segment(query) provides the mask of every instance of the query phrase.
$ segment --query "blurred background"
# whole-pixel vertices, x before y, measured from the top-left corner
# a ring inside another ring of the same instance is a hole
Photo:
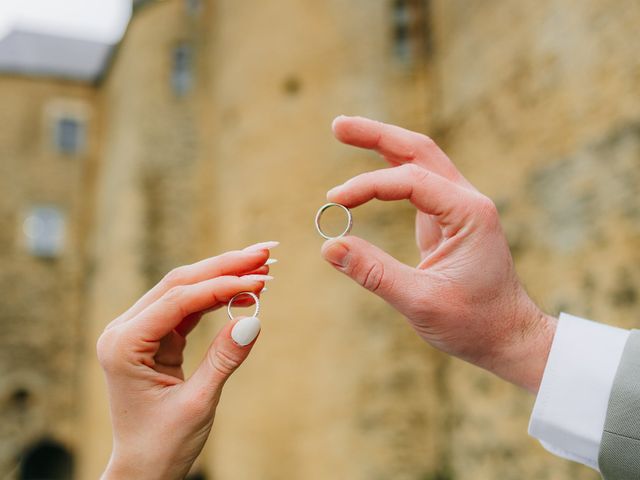
[[[227,385],[210,440],[193,471],[192,480],[366,479],[370,480],[597,479],[596,472],[551,456],[526,433],[533,397],[460,361],[443,356],[422,342],[392,309],[342,276],[321,260],[313,219],[329,188],[360,172],[385,166],[375,155],[340,145],[331,136],[330,123],[337,114],[360,114],[429,134],[448,152],[467,178],[497,202],[519,272],[531,295],[550,313],[567,312],[626,327],[638,327],[640,275],[640,5],[636,0],[324,0],[244,0],[0,0],[0,419],[0,479],[97,479],[110,454],[111,435],[103,377],[95,358],[95,342],[104,327],[174,266],[263,240],[280,240],[273,281],[263,299],[263,332],[250,359]],[[413,211],[408,205],[375,203],[354,210],[354,231],[411,264],[418,261],[413,238]],[[188,371],[198,362],[226,315],[217,311],[189,337]]]

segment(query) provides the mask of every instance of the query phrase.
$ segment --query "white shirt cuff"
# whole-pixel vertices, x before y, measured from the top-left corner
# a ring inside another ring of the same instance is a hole
[[[607,411],[609,398],[616,372],[629,334],[627,330],[589,321],[566,314],[561,314],[530,421],[529,434],[538,439],[547,450],[561,457],[587,465],[598,470],[598,454]]]

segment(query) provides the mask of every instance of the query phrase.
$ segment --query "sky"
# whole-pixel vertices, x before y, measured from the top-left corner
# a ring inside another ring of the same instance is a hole
[[[131,13],[131,0],[0,0],[0,37],[4,36],[13,26],[45,33],[50,33],[111,43],[115,43],[121,38]]]

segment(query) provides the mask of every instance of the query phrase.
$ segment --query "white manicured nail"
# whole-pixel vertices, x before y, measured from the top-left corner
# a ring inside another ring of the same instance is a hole
[[[257,336],[261,329],[260,320],[256,317],[247,317],[238,321],[234,326],[231,332],[232,339],[240,346],[245,346],[251,343]]]
[[[343,189],[344,185],[345,184],[334,187],[327,192],[326,197],[328,199],[332,198],[335,195],[341,190]]]
[[[278,260],[274,258],[268,258],[264,265],[268,266],[271,265],[278,263]]]
[[[268,242],[263,242],[255,244],[245,248],[244,251],[251,251],[249,252],[264,250],[269,250],[276,247],[280,244],[280,242],[274,241],[266,241]]]
[[[252,274],[250,275],[246,275],[240,278],[251,281],[258,281],[265,282],[270,281],[274,279],[274,277],[269,275],[256,274]]]

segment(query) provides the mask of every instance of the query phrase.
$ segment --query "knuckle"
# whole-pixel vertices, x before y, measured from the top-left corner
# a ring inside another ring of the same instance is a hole
[[[225,378],[229,376],[240,366],[241,362],[239,358],[220,350],[216,350],[214,351],[210,351],[208,356],[212,369],[221,375]]]
[[[479,199],[477,208],[479,213],[483,218],[493,220],[497,220],[499,215],[498,212],[497,207],[493,201],[488,197],[482,194]]]
[[[108,351],[109,347],[109,342],[106,337],[108,332],[105,331],[98,339],[96,346],[96,352],[98,360],[100,365],[104,367],[108,360],[106,355]]]
[[[187,313],[184,307],[184,299],[187,289],[188,288],[184,286],[179,285],[170,288],[163,296],[163,302],[171,308],[175,308],[182,317],[186,317]]]
[[[430,172],[424,168],[418,166],[412,163],[409,163],[402,166],[411,178],[416,180],[421,181],[425,180],[430,174]]]
[[[419,139],[425,148],[430,148],[436,146],[436,144],[434,140],[430,137],[426,135],[421,133],[417,133]]]
[[[99,363],[105,371],[109,372],[113,370],[121,357],[118,353],[121,348],[122,341],[120,332],[118,328],[112,327],[103,332],[98,339],[96,346],[96,351]]]
[[[373,171],[369,171],[358,175],[347,182],[349,186],[360,183],[364,184],[375,183],[378,179],[379,172],[375,170]]]
[[[363,287],[370,291],[375,293],[379,291],[379,290],[382,285],[385,278],[385,274],[384,265],[380,262],[374,262],[361,272],[361,283]]]
[[[398,167],[399,168],[411,175],[415,174],[418,168],[415,164],[411,163],[405,163]]]
[[[171,270],[166,274],[162,280],[162,282],[165,286],[170,287],[181,285],[187,282],[186,268],[184,266],[180,266]]]
[[[169,303],[180,304],[185,294],[186,287],[182,286],[174,286],[169,289],[163,296],[163,300]]]

